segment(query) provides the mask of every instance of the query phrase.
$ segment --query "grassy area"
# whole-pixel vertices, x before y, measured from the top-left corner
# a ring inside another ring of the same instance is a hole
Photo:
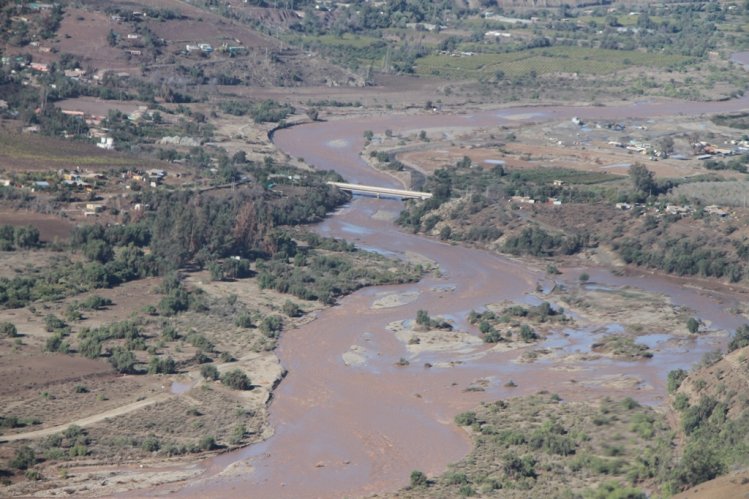
[[[534,72],[538,75],[561,72],[594,75],[610,73],[634,66],[666,68],[684,64],[690,61],[689,57],[634,51],[595,49],[580,47],[557,46],[559,47],[540,48],[508,53],[485,53],[462,57],[439,54],[432,54],[417,60],[417,73],[424,75],[435,75],[451,78],[464,77],[468,74],[474,76],[483,74],[491,75],[501,70],[505,76],[512,77],[527,75]]]

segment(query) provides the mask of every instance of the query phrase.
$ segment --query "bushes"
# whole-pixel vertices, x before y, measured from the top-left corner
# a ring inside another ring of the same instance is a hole
[[[221,382],[228,387],[238,390],[248,390],[252,389],[252,384],[249,377],[241,370],[239,368],[224,373],[221,377]]]

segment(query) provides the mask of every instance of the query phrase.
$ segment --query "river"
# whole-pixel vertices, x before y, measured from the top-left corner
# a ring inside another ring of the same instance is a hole
[[[388,255],[418,254],[439,264],[440,274],[409,285],[367,288],[342,299],[337,306],[323,311],[309,325],[283,333],[277,352],[289,373],[275,393],[270,416],[276,434],[263,443],[213,458],[208,462],[208,478],[179,489],[179,495],[191,496],[281,498],[359,496],[396,490],[407,484],[412,469],[434,475],[469,453],[470,438],[452,422],[455,415],[484,401],[547,390],[569,400],[600,397],[612,391],[584,381],[623,374],[641,380],[637,386],[614,395],[630,395],[645,403],[659,404],[665,397],[665,376],[670,369],[687,368],[700,360],[704,353],[725,344],[725,336],[708,336],[659,348],[651,360],[634,362],[599,360],[583,362],[574,373],[557,369],[548,362],[516,363],[519,352],[488,352],[488,345],[476,345],[460,351],[411,355],[386,327],[389,322],[414,318],[419,308],[453,320],[459,328],[471,330],[465,319],[470,310],[506,299],[528,301],[538,285],[549,287],[546,274],[516,261],[484,251],[452,245],[400,231],[391,221],[401,207],[398,201],[360,197],[316,227],[320,234],[351,240],[361,247]],[[301,157],[316,168],[336,170],[350,182],[401,187],[393,177],[368,167],[360,157],[364,130],[404,132],[410,130],[484,127],[570,119],[573,115],[585,119],[653,118],[658,116],[726,112],[749,108],[749,96],[733,101],[705,103],[640,101],[617,107],[516,107],[463,114],[387,115],[317,123],[280,130],[273,139],[278,147],[293,157]],[[615,276],[605,269],[585,269],[597,284],[608,287],[631,286],[668,295],[674,304],[688,307],[715,327],[731,331],[744,320],[726,311],[745,297],[730,294],[708,293],[687,286],[679,279],[643,273]],[[590,351],[591,332],[573,329],[552,334],[545,344],[549,347],[571,352]],[[392,308],[372,308],[374,301],[388,293],[407,293],[413,301]],[[341,356],[355,346],[364,363],[348,366]],[[660,331],[643,340],[654,345],[669,340]],[[478,380],[485,380],[485,391],[465,391]],[[406,368],[394,365],[402,356],[411,362]],[[575,284],[574,270],[561,278]],[[511,379],[518,387],[504,386]]]

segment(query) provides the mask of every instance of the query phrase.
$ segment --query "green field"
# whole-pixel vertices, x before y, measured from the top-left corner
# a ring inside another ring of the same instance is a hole
[[[534,71],[538,75],[553,73],[577,73],[585,75],[607,74],[633,66],[654,67],[663,68],[684,64],[692,59],[685,56],[630,51],[610,50],[578,47],[558,46],[560,47],[541,48],[509,53],[480,53],[463,57],[435,54],[418,59],[416,69],[418,74],[457,78],[469,76],[491,75],[501,70],[505,76],[514,77],[526,75]]]

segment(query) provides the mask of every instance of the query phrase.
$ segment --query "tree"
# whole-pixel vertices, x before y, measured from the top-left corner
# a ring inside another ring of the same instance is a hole
[[[674,139],[670,136],[664,136],[658,140],[658,145],[660,149],[663,153],[670,154],[674,151]]]
[[[629,176],[635,190],[646,195],[651,195],[655,189],[656,185],[654,179],[654,174],[650,171],[642,164],[636,163],[629,168]]]
[[[228,387],[239,390],[249,390],[253,387],[250,379],[243,371],[238,368],[227,372],[221,376],[221,382]]]
[[[690,317],[687,321],[687,328],[690,333],[695,334],[698,332],[699,328],[699,321],[693,317]]]

